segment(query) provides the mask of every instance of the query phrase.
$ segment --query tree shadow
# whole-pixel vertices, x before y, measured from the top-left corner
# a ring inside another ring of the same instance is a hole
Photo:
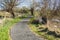
[[[38,32],[47,32],[48,30],[48,28],[44,28],[46,29],[39,30]],[[40,29],[41,29],[41,28],[40,27]]]
[[[47,33],[48,35],[52,35],[57,38],[60,38],[60,35],[56,34],[56,32],[54,31],[48,31]]]
[[[57,38],[60,38],[60,34],[59,36],[55,31],[49,31],[48,28],[46,28],[42,30],[37,31],[40,32],[46,32],[46,34],[51,35]]]

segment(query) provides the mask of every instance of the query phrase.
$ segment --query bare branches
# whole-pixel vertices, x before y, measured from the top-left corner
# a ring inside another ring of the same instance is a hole
[[[14,18],[15,16],[13,10],[13,8],[20,4],[21,2],[21,0],[1,0],[0,3],[0,7],[4,9],[2,10],[4,10],[11,13]]]
[[[12,8],[20,4],[22,2],[19,0],[3,0],[1,1],[0,2],[0,6],[4,9],[8,8]],[[3,4],[3,8],[2,6]]]

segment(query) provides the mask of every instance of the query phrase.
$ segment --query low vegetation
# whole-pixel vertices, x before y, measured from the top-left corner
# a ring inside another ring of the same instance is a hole
[[[57,36],[55,32],[50,31],[46,28],[44,28],[41,26],[44,26],[45,27],[45,25],[40,25],[41,27],[37,28],[39,27],[36,27],[36,25],[29,24],[30,27],[32,31],[41,36],[47,40],[60,40],[60,37],[58,35]]]
[[[20,4],[23,3],[24,1],[21,1],[21,0],[3,0],[3,1],[0,1],[0,7],[1,7],[0,16],[1,19],[5,17],[7,17],[7,18],[14,18],[12,20],[9,19],[9,20],[6,19],[5,22],[3,23],[3,25],[0,25],[0,40],[8,40],[9,38],[8,36],[9,36],[8,31],[11,25],[15,24],[17,22],[20,21],[20,19],[28,17],[28,16],[33,16],[33,18],[31,19],[30,23],[31,24],[30,27],[32,30],[38,34],[46,38],[46,39],[48,39],[48,40],[60,40],[60,0],[57,1],[57,0],[54,0],[52,1],[52,0],[38,0],[36,1],[36,0],[33,0],[30,2],[30,6],[29,7],[25,7],[25,6],[21,8],[20,7],[18,7]],[[54,22],[52,22],[52,19],[54,19]],[[20,19],[15,17],[20,17]],[[40,22],[41,19],[43,20]],[[2,22],[0,21],[1,24]],[[59,36],[57,34],[59,34]],[[4,12],[2,13],[2,12]],[[42,17],[40,18],[40,17]],[[48,21],[50,21],[48,22]],[[57,22],[55,23],[55,22]],[[47,25],[49,25],[47,26]],[[52,31],[52,30],[54,30]],[[56,19],[57,19],[57,20]],[[55,20],[56,20],[56,21]],[[43,26],[43,27],[42,27]],[[59,28],[59,29],[58,29]]]
[[[9,35],[9,30],[13,24],[14,24],[20,21],[20,18],[16,18],[12,19],[8,19],[10,20],[6,19],[4,24],[1,26],[0,27],[0,40],[10,40]]]
[[[40,22],[39,24],[38,21],[37,22],[35,18],[31,18],[30,21],[29,27],[30,27],[32,31],[39,35],[48,40],[60,40],[60,30],[56,22],[52,22],[52,24],[50,21],[50,24],[43,24]],[[35,20],[35,21],[34,22],[34,20]],[[56,29],[56,27],[57,27],[57,28]]]

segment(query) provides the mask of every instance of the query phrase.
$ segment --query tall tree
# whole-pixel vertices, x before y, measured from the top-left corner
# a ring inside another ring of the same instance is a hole
[[[37,2],[39,0],[35,1],[37,0],[32,0],[30,7],[31,9],[31,14],[34,15],[34,12],[37,7],[40,7],[40,2],[41,1]]]
[[[30,7],[31,14],[33,17],[34,13],[34,2],[36,1],[32,0]]]

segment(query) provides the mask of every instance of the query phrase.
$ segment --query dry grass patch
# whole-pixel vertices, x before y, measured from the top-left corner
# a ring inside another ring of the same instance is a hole
[[[36,33],[41,36],[44,37],[46,40],[60,40],[60,35],[57,35],[55,31],[51,31],[54,30],[53,28],[50,28],[51,27],[47,28],[46,26],[48,25],[39,25],[39,27],[36,27],[36,25],[30,24],[30,28],[31,28],[31,30],[33,30]],[[50,29],[49,28],[50,28]],[[56,29],[57,30],[57,29]]]

